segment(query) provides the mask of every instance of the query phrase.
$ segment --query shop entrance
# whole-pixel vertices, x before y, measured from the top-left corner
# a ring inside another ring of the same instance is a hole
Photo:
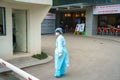
[[[60,21],[63,21],[61,22],[60,23],[61,26],[62,22],[65,30],[65,32],[74,32],[74,30],[76,26],[76,25],[78,22],[83,23],[85,23],[85,11],[79,11],[75,12],[61,12],[61,17]]]
[[[116,27],[118,26],[116,25],[120,25],[120,14],[107,14],[103,15],[99,15],[98,18],[98,25],[102,27],[104,26],[108,26],[109,28],[110,25]]]
[[[13,9],[12,15],[13,27],[13,47],[14,53],[19,52],[27,52],[27,11],[25,10],[19,10]]]

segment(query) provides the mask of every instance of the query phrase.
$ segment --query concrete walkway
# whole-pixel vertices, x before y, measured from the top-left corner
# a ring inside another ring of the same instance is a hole
[[[8,60],[7,61],[15,66],[17,66],[19,68],[25,68],[37,65],[46,63],[52,60],[54,58],[52,56],[48,56],[48,58],[41,60],[35,59],[37,58],[27,57],[22,57]],[[7,72],[7,71],[11,71],[11,70],[5,67],[3,67],[0,63],[0,73]]]
[[[91,37],[81,36],[75,36],[72,34],[64,34],[65,38],[67,42],[67,44],[66,46],[69,52],[70,58],[70,66],[67,70],[67,75],[59,79],[54,78],[53,73],[54,75],[54,61],[52,61],[49,63],[43,65],[39,65],[31,67],[24,69],[24,70],[40,79],[41,80],[120,80],[120,41],[119,43],[120,38],[118,37],[117,36],[115,41],[114,39],[113,41],[114,37],[108,38],[107,36],[103,38],[104,37],[96,36]],[[53,56],[54,54],[55,45],[55,41],[56,37],[53,35],[42,35],[42,49],[43,51],[48,53],[48,54]],[[24,80],[24,79],[20,77],[22,79],[20,80]],[[119,41],[116,41],[117,40]]]

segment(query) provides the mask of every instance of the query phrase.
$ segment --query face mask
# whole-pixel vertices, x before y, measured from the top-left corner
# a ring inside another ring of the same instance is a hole
[[[59,34],[60,33],[56,33],[57,37]]]

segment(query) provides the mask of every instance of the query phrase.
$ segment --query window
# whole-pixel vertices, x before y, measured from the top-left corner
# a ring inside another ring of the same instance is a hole
[[[1,7],[0,8],[0,36],[6,35],[6,29],[5,16],[5,8]]]

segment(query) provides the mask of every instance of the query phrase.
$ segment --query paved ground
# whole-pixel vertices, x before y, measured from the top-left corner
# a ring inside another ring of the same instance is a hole
[[[0,80],[20,80],[20,79],[13,75],[9,73],[3,73],[1,74],[0,75]]]
[[[65,37],[67,42],[67,46],[66,46],[69,52],[70,58],[70,62],[71,66],[68,68],[66,76],[63,77],[59,79],[57,79],[53,77],[54,71],[54,64],[52,60],[50,63],[49,63],[32,67],[24,69],[26,71],[29,73],[30,73],[39,78],[41,79],[39,80],[120,80],[120,41],[119,43],[120,38],[116,38],[119,39],[118,41],[106,39],[94,38],[82,36],[75,36],[71,34],[66,34],[64,35]],[[42,35],[42,49],[43,51],[49,53],[47,54],[52,55],[54,54],[55,44],[55,38],[57,38],[53,35]],[[20,79],[23,80],[25,79]]]

